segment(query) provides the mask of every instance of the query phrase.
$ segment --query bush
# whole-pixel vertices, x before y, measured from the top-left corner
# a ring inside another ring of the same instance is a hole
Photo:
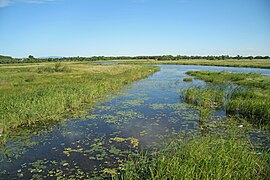
[[[70,72],[71,70],[69,67],[65,66],[64,66],[60,63],[56,63],[54,67],[39,67],[37,70],[38,73],[47,73],[62,72]]]

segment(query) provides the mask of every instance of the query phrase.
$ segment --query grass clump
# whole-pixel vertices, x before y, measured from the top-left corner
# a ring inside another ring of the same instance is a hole
[[[262,125],[268,127],[270,123],[270,77],[264,76],[259,74],[249,73],[238,73],[220,72],[198,71],[194,71],[192,72],[188,72],[189,75],[192,75],[198,78],[217,85],[213,86],[209,86],[204,88],[191,88],[187,90],[182,93],[182,97],[185,101],[196,105],[209,106],[209,107],[213,105],[218,104],[219,107],[223,107],[228,114],[240,116],[246,118],[250,121],[255,124]],[[232,83],[238,86],[227,85],[223,83]]]
[[[197,137],[188,141],[184,140],[182,136],[175,137],[169,142],[164,144],[164,148],[156,153],[154,157],[150,158],[146,155],[143,154],[133,158],[127,163],[125,172],[121,179],[150,179],[154,180],[171,179],[264,179],[269,177],[270,168],[269,163],[269,156],[265,153],[259,153],[252,149],[252,147],[245,140],[239,140],[235,137],[222,137],[215,135],[207,137]]]
[[[224,93],[223,89],[218,87],[211,86],[209,87],[203,88],[197,87],[188,89],[182,92],[181,96],[184,101],[201,107],[208,108],[213,108],[218,107],[222,105],[222,101],[223,99]]]
[[[24,126],[30,127],[37,124],[49,123],[60,120],[67,116],[74,115],[82,112],[86,107],[90,107],[103,98],[109,93],[113,93],[117,92],[124,86],[139,79],[144,78],[158,70],[158,67],[129,65],[109,66],[96,65],[88,63],[73,63],[69,62],[61,64],[55,64],[53,68],[55,72],[62,72],[60,73],[52,73],[49,71],[43,71],[43,73],[38,73],[37,69],[52,67],[52,63],[30,64],[22,66],[0,66],[0,126],[5,135],[1,137],[7,137],[11,132],[19,127]],[[73,69],[67,72],[63,69]]]
[[[47,73],[62,72],[71,72],[71,70],[68,66],[64,66],[60,63],[57,63],[53,66],[55,67],[45,66],[39,67],[37,70],[38,73]]]
[[[194,88],[190,88],[181,92],[181,97],[185,103],[186,102],[195,105],[199,110],[199,120],[201,123],[206,121],[212,114],[212,111],[216,108],[218,108],[222,106],[224,95],[224,91],[221,87],[217,87],[209,86],[211,87],[203,88],[198,87]]]
[[[184,78],[183,81],[186,82],[192,82],[193,79],[191,78]]]

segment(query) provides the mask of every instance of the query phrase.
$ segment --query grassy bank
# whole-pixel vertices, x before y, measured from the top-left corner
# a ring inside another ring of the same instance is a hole
[[[266,153],[259,153],[254,151],[247,141],[243,140],[237,140],[237,136],[227,137],[222,137],[215,135],[205,137],[199,137],[192,139],[184,140],[182,136],[174,137],[169,143],[165,143],[163,149],[157,152],[154,156],[150,158],[146,155],[139,155],[139,157],[133,157],[126,165],[126,170],[120,179],[149,179],[153,180],[172,179],[264,179],[269,177],[269,155]]]
[[[186,59],[188,60],[182,60],[164,61],[144,60],[122,60],[116,61],[121,63],[134,64],[165,64],[184,65],[195,65],[214,66],[218,66],[237,67],[243,67],[262,68],[270,68],[270,59],[265,59],[245,60],[238,60],[234,59],[222,60],[216,60],[194,59],[190,60]]]
[[[74,62],[70,62],[61,64],[49,63],[31,64],[20,66],[0,66],[0,133],[7,137],[10,132],[22,126],[31,126],[38,123],[49,123],[53,121],[58,121],[67,116],[73,115],[80,112],[86,107],[90,107],[109,93],[113,93],[118,91],[126,85],[139,79],[144,78],[158,70],[157,67],[144,66],[126,65],[111,66],[107,65],[95,65],[90,63]]]
[[[199,79],[216,84],[215,86],[210,86],[203,88],[199,88],[197,87],[189,89],[183,92],[183,97],[185,101],[207,108],[217,105],[220,107],[223,107],[228,114],[240,116],[246,118],[250,121],[255,124],[261,125],[269,127],[270,117],[270,77],[252,73],[240,73],[220,72],[198,71],[192,71],[187,73],[188,74],[194,76]],[[231,83],[238,85],[238,87],[226,84]]]
[[[189,75],[197,77],[196,78],[204,80],[204,81],[213,83],[217,84],[231,82],[236,83],[236,84],[250,88],[258,88],[267,90],[270,89],[270,77],[268,76],[264,76],[260,74],[252,73],[236,73],[224,72],[204,71],[190,71],[186,73]]]

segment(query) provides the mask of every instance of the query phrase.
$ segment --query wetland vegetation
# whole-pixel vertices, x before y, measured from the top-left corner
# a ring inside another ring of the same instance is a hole
[[[223,60],[213,59],[211,60],[206,58],[204,59],[189,59],[169,60],[165,60],[167,59],[159,60],[114,60],[121,63],[128,64],[162,64],[181,65],[189,65],[208,66],[215,66],[234,67],[245,67],[260,68],[264,68],[269,69],[270,67],[270,59],[238,59],[240,60],[234,59],[227,59]]]
[[[22,66],[0,66],[0,73],[0,120],[1,139],[3,143],[10,132],[22,126],[32,126],[35,124],[44,124],[60,120],[67,116],[82,113],[85,107],[91,107],[102,98],[109,93],[114,93],[118,91],[124,86],[136,80],[144,78],[158,70],[158,67],[126,65],[114,66],[97,65],[86,62],[72,63],[58,63],[22,64]]]
[[[187,82],[191,82],[192,80],[192,78],[184,78],[183,81]]]
[[[1,103],[1,117],[5,117],[5,131],[10,136],[6,143],[1,145],[0,154],[0,177],[6,178],[44,179],[53,177],[71,179],[169,179],[236,179],[264,179],[269,176],[269,138],[268,125],[269,111],[250,108],[248,115],[241,109],[243,105],[237,107],[237,113],[229,109],[235,97],[235,102],[241,102],[236,98],[262,100],[268,98],[269,76],[252,73],[242,73],[220,72],[225,70],[241,72],[262,72],[270,74],[267,69],[255,69],[193,66],[167,65],[149,66],[135,65],[92,64],[88,62],[63,62],[61,63],[38,63],[6,65],[0,67],[1,83],[1,97],[6,104]],[[122,92],[112,98],[105,95],[119,92],[127,83],[131,85]],[[219,72],[200,71],[205,68],[215,70]],[[73,119],[65,121],[58,121],[64,118]],[[252,124],[259,124],[262,128],[258,128]],[[139,79],[143,80],[130,84]],[[57,121],[62,123],[52,123]]]
[[[249,131],[247,127],[251,127],[243,117],[260,126],[269,129],[270,111],[269,90],[270,80],[269,76],[264,76],[260,74],[248,73],[214,72],[205,71],[189,71],[187,74],[216,85],[209,84],[204,87],[191,87],[181,92],[181,98],[186,102],[195,105],[199,112],[199,117],[200,127],[202,134],[186,134],[180,133],[165,142],[161,149],[151,153],[153,154],[142,153],[137,156],[132,156],[130,161],[127,162],[125,173],[120,177],[123,179],[214,179],[264,179],[269,177],[270,167],[269,147],[263,147],[263,150],[256,150],[257,146],[250,142]],[[233,116],[225,118],[225,121],[216,120],[212,113],[219,108],[224,108],[225,112]]]
[[[230,137],[218,135],[198,136],[190,135],[192,138],[187,139],[181,134],[174,137],[168,142],[164,143],[164,148],[151,154],[150,156],[147,154],[141,154],[139,156],[133,156],[130,161],[127,162],[125,172],[121,178],[124,179],[135,179],[133,180],[146,179],[156,180],[165,179],[264,179],[269,177],[269,154],[266,152],[260,153],[255,151],[248,141],[248,139],[239,139],[240,135],[235,135]],[[234,130],[233,134],[239,133],[239,130]]]
[[[0,0],[0,180],[82,180],[265,180],[270,180],[270,0],[96,0]]]
[[[270,77],[259,74],[253,73],[242,73],[220,72],[198,71],[191,71],[186,73],[187,74],[203,80],[210,83],[215,84],[215,86],[213,86],[202,88],[197,87],[186,90],[183,94],[185,101],[201,106],[203,108],[211,108],[215,106],[219,107],[223,107],[226,113],[239,116],[246,118],[250,121],[255,124],[264,126],[269,128],[270,116]]]

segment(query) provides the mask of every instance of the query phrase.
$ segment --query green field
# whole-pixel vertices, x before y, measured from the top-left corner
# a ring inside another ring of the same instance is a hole
[[[109,94],[116,93],[126,85],[137,80],[144,78],[158,70],[159,67],[126,65],[115,66],[111,65],[97,65],[86,62],[71,62],[67,63],[58,63],[22,64],[14,66],[10,65],[0,66],[0,133],[5,135],[3,141],[11,131],[23,126],[32,126],[36,124],[44,124],[63,119],[68,116],[73,116],[82,113],[85,108],[89,108]]]

